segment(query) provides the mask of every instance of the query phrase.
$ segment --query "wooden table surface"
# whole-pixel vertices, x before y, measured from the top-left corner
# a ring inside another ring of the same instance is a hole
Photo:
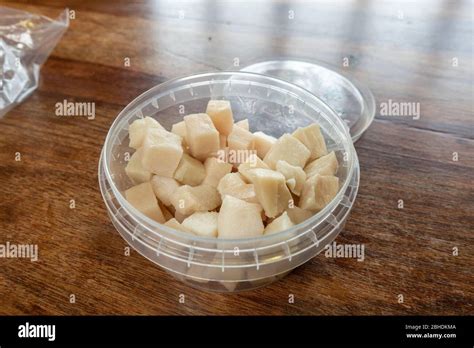
[[[11,1],[1,1],[0,4],[54,17],[66,6],[75,12],[70,27],[41,70],[41,84],[34,94],[0,120],[0,242],[38,244],[39,261],[0,258],[0,314],[264,314],[366,315],[371,314],[474,314],[474,205],[473,182],[474,158],[473,117],[473,2],[465,1],[388,2],[384,1],[310,2],[235,2],[216,1],[188,2],[162,1]],[[360,190],[349,219],[337,242],[365,245],[365,260],[326,258],[323,253],[271,286],[237,294],[205,293],[182,284],[132,250],[130,257],[124,255],[125,244],[110,222],[98,188],[97,163],[107,131],[119,111],[136,96],[159,83],[181,75],[229,69],[237,56],[242,67],[255,59],[289,55],[323,61],[367,84],[377,99],[376,119],[356,145],[361,167]],[[96,119],[55,116],[55,104],[64,100],[96,103]],[[421,118],[380,116],[380,104],[387,101],[420,103]],[[179,302],[179,294],[185,294],[185,304]],[[295,303],[288,303],[289,295],[294,294]],[[14,160],[19,151],[22,161]],[[123,63],[130,57],[130,67]],[[69,208],[73,198],[76,208]]]

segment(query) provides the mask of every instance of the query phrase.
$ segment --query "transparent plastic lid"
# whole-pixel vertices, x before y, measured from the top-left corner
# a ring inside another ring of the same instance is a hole
[[[304,88],[319,98],[332,108],[344,121],[349,128],[353,142],[357,141],[373,120],[375,112],[375,100],[370,90],[352,79],[350,80],[328,67],[324,64],[307,62],[299,60],[281,59],[275,59],[258,62],[247,66],[240,70],[250,72],[276,77],[287,81]]]

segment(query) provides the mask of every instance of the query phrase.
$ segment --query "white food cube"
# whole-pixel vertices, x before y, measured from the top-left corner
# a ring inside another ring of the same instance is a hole
[[[202,183],[216,187],[217,187],[221,179],[227,174],[231,172],[232,168],[232,164],[224,162],[215,157],[211,157],[206,160],[204,164],[205,170],[205,177]]]
[[[228,146],[230,150],[250,150],[254,149],[254,137],[252,133],[245,129],[237,126],[234,126],[232,132],[228,135],[227,142]]]
[[[253,184],[248,184],[243,181],[239,173],[229,173],[221,179],[217,188],[222,200],[224,200],[225,196],[228,195],[245,201],[251,203],[258,203],[254,186]]]
[[[244,119],[244,120],[239,121],[235,123],[235,126],[241,127],[242,128],[248,131],[249,131],[249,123],[248,119]]]
[[[186,126],[184,121],[181,121],[172,125],[171,132],[182,137],[184,141],[186,138],[186,134],[187,136],[186,130]]]
[[[162,212],[159,207],[157,199],[149,182],[145,182],[138,185],[134,186],[129,189],[125,191],[125,196],[128,202],[139,211],[148,217],[158,222],[162,223],[166,222]]]
[[[237,168],[238,165],[242,154],[241,152],[244,152],[244,156],[247,151],[248,150],[242,150],[236,151],[232,150],[228,147],[219,150],[218,153],[217,158],[218,158],[220,162],[224,162],[232,164],[233,168]]]
[[[276,169],[276,164],[278,160],[283,160],[292,165],[297,166],[303,168],[310,156],[310,151],[299,140],[292,136],[288,134],[284,134],[274,143],[264,158],[264,162],[272,169]]]
[[[188,152],[189,148],[189,147],[186,140],[186,126],[184,121],[182,121],[172,125],[171,132],[173,133],[180,136],[182,139],[182,145],[185,152]]]
[[[189,233],[194,234],[193,232],[186,228],[174,218],[170,218],[166,223],[163,224],[166,226],[174,229],[180,231]]]
[[[181,159],[183,153],[182,142],[182,138],[179,136],[170,132],[156,128],[152,128],[147,131],[143,144],[142,164],[144,168],[159,176],[172,177]]]
[[[127,175],[131,180],[134,184],[137,184],[145,182],[150,181],[151,177],[152,177],[152,173],[144,168],[143,169],[142,162],[142,150],[140,147],[136,152],[132,154],[125,168],[125,171]]]
[[[266,134],[263,132],[259,131],[254,133],[253,132],[255,144],[255,148],[259,157],[263,159],[268,152],[272,146],[277,140],[275,137]]]
[[[157,128],[162,130],[166,130],[159,124],[159,122],[154,119],[150,117],[146,117],[141,119],[137,119],[129,125],[129,146],[135,149],[137,149],[142,146],[147,130],[151,128]]]
[[[322,176],[317,174],[307,179],[305,184],[301,195],[299,203],[299,207],[303,209],[315,210],[318,211],[322,209],[335,197],[339,189],[339,179],[334,176]]]
[[[267,235],[280,232],[290,228],[295,225],[294,224],[288,215],[287,212],[283,212],[283,214],[278,217],[272,221],[272,222],[267,225],[264,231],[264,234]]]
[[[296,206],[295,206],[288,208],[286,211],[291,220],[296,224],[298,224],[308,219],[315,214],[315,213],[309,210],[302,209]]]
[[[186,229],[199,236],[206,237],[217,237],[218,233],[218,225],[217,223],[219,214],[216,212],[195,212],[184,220],[181,225]]]
[[[210,211],[216,209],[221,203],[220,195],[215,187],[208,185],[191,186],[187,185],[183,185],[174,191],[170,199],[172,204],[176,210],[177,213],[184,215],[190,215],[198,211]]]
[[[219,134],[219,142],[220,146],[219,144],[220,149],[223,149],[227,147],[227,136],[222,134]]]
[[[233,117],[231,106],[229,101],[223,100],[210,100],[207,105],[206,114],[208,114],[219,133],[226,136],[230,134],[232,130],[234,122]]]
[[[301,167],[293,166],[285,161],[279,160],[276,165],[276,170],[285,176],[287,186],[295,195],[300,196],[303,187],[306,180],[306,174]]]
[[[256,195],[259,202],[265,211],[265,215],[271,218],[277,216],[293,204],[293,199],[286,185],[284,176],[280,173],[272,170],[258,168],[256,169],[252,169],[247,172],[248,177],[255,188]]]
[[[199,161],[184,153],[178,166],[174,174],[174,178],[181,183],[193,186],[199,185],[204,179],[206,175],[206,171],[204,165]]]
[[[240,186],[236,186],[221,190],[220,192],[221,196],[221,199],[224,200],[225,196],[228,195],[242,200],[251,203],[258,203],[258,200],[256,195],[255,188],[253,184],[244,184]]]
[[[170,200],[171,196],[176,189],[181,186],[175,179],[166,177],[162,177],[155,174],[152,178],[151,183],[153,190],[155,194],[161,202],[167,206],[170,206],[171,204]]]
[[[218,224],[219,238],[236,238],[234,239],[256,237],[263,235],[264,227],[261,217],[261,206],[253,203],[249,203],[231,196],[225,196],[218,217]]]
[[[220,147],[220,142],[219,133],[210,118],[207,114],[192,114],[184,117],[184,121],[186,126],[186,139],[192,155],[195,158],[202,161],[209,157],[215,156]]]
[[[239,173],[229,173],[222,177],[217,186],[217,188],[219,192],[227,190],[233,187],[242,185],[246,184],[242,177]]]
[[[249,170],[259,168],[266,169],[270,169],[268,165],[261,160],[256,154],[252,154],[246,158],[245,161],[238,166],[238,170],[242,177],[249,181],[248,174],[247,174]]]
[[[322,175],[335,175],[337,171],[338,167],[338,162],[334,150],[328,154],[317,159],[307,164],[307,165],[304,169],[306,173],[308,178],[313,176],[317,174]]]
[[[321,132],[319,125],[314,123],[304,128],[298,128],[292,135],[303,143],[311,152],[310,159],[314,159],[318,158],[327,154],[327,150],[324,138]]]

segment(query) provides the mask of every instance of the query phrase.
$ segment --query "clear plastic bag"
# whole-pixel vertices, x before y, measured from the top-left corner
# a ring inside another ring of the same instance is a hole
[[[38,87],[40,68],[65,32],[69,24],[69,12],[66,8],[55,21],[47,17],[15,9],[0,6],[0,118],[4,116],[12,107],[21,102]]]

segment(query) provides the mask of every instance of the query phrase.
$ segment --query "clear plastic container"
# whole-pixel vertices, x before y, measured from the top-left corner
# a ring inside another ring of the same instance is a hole
[[[359,162],[347,126],[326,104],[303,88],[276,78],[245,72],[220,72],[196,75],[172,80],[152,88],[132,101],[118,116],[109,130],[99,163],[99,174],[100,188],[112,222],[124,239],[141,254],[179,279],[195,287],[211,291],[230,292],[252,289],[268,284],[280,278],[318,254],[328,244],[333,241],[343,228],[356,196],[359,183]],[[123,192],[132,185],[125,172],[127,153],[134,153],[128,146],[128,127],[135,119],[147,116],[153,117],[169,130],[172,124],[181,121],[186,114],[203,112],[210,98],[231,100],[235,121],[248,118],[252,132],[260,130],[277,137],[314,122],[321,126],[329,150],[335,150],[340,166],[337,175],[340,180],[340,189],[336,197],[325,208],[309,219],[285,231],[267,236],[245,239],[220,239],[200,237],[171,229],[152,220],[140,213],[125,200]]]

